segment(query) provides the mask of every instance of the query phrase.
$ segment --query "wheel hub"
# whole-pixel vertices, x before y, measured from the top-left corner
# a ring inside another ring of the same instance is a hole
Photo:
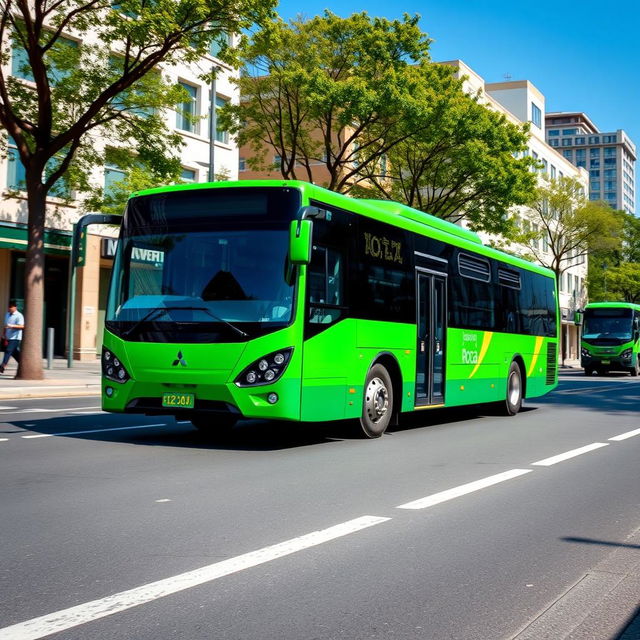
[[[388,391],[381,379],[376,377],[371,380],[368,385],[366,391],[366,410],[369,417],[373,422],[377,422],[384,417],[388,409],[389,403],[389,396]]]

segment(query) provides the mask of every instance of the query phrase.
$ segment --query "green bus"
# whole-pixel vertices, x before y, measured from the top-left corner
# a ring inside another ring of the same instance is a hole
[[[584,312],[581,346],[581,363],[586,375],[591,376],[595,371],[601,376],[608,371],[628,371],[631,376],[638,376],[640,372],[640,305],[622,302],[601,302],[588,304]]]
[[[363,437],[378,437],[405,412],[495,402],[505,414],[517,414],[524,399],[544,395],[557,386],[558,312],[555,277],[551,271],[483,245],[478,234],[395,202],[353,199],[305,182],[280,180],[178,185],[133,193],[126,207],[113,266],[104,332],[102,403],[105,411],[173,415],[203,430],[225,430],[242,418],[311,422],[353,419]]]

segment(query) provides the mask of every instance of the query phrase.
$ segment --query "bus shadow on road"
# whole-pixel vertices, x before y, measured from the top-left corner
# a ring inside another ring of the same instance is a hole
[[[176,422],[171,418],[140,416],[132,426],[130,418],[124,424],[121,416],[98,414],[101,423],[88,425],[87,416],[60,416],[42,419],[14,420],[7,423],[0,431],[7,435],[23,434],[28,437],[51,436],[62,438],[151,446],[248,451],[271,451],[331,443],[347,438],[347,432],[338,423],[300,423],[253,420],[240,421],[231,431],[205,433],[197,430],[190,423]],[[164,419],[167,425],[157,426]]]

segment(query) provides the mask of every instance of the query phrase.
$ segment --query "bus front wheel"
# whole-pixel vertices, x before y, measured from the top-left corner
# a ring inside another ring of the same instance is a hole
[[[504,403],[504,414],[510,416],[516,415],[521,409],[523,398],[523,388],[522,373],[520,367],[514,360],[510,367],[507,379],[506,394],[506,399]]]
[[[376,438],[381,436],[386,430],[391,420],[393,412],[393,387],[390,375],[385,367],[380,364],[376,364],[368,372],[365,383],[362,414],[360,420],[360,425],[363,437]]]
[[[640,354],[639,352],[636,362],[630,369],[630,375],[633,377],[637,377],[640,373]]]

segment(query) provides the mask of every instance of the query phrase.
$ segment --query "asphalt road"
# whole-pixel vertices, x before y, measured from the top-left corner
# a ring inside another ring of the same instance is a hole
[[[156,417],[118,416],[100,413],[96,397],[1,401],[0,407],[0,640],[48,637],[59,639],[158,640],[178,638],[190,640],[425,639],[640,639],[640,626],[633,622],[640,596],[640,381],[623,376],[589,378],[576,374],[562,376],[559,389],[544,399],[530,401],[516,418],[497,417],[483,410],[423,412],[378,440],[364,441],[346,437],[343,426],[242,423],[226,441],[207,440],[188,424]]]

